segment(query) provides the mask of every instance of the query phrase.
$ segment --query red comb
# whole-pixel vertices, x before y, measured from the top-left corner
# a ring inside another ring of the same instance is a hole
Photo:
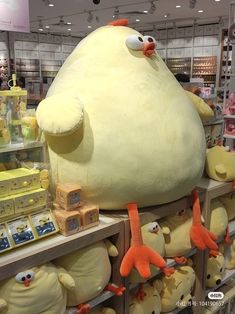
[[[127,26],[128,24],[128,19],[119,19],[114,21],[113,21],[109,23],[108,24],[108,25],[117,26]]]

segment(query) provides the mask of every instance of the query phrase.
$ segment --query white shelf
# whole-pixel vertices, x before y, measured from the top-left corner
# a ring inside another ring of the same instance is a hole
[[[235,115],[224,115],[224,118],[231,118],[235,119]]]
[[[231,270],[226,269],[225,274],[219,285],[217,285],[214,287],[206,290],[206,297],[207,297],[209,292],[212,292],[218,289],[222,286],[228,281],[233,278],[235,278],[235,269],[231,269]]]
[[[0,280],[10,277],[21,271],[50,261],[54,259],[67,254],[98,241],[109,237],[120,232],[120,220],[116,219],[107,218],[100,215],[100,223],[99,225],[67,237],[59,234],[53,235],[47,238],[39,240],[27,245],[17,248],[5,253],[0,253]]]
[[[87,302],[85,303],[87,303],[93,308],[107,300],[114,296],[114,293],[113,293],[109,291],[106,291],[102,293],[97,297]],[[75,307],[70,307],[69,309],[68,307],[65,314],[77,314],[77,308]]]
[[[224,138],[235,139],[235,135],[230,135],[224,134],[223,136]]]
[[[211,121],[208,121],[203,123],[203,126],[208,126],[212,125],[221,124],[225,121],[221,119],[219,120],[209,122]]]
[[[16,151],[24,150],[38,148],[42,148],[43,146],[44,145],[40,142],[34,142],[26,144],[22,143],[16,144],[11,144],[8,146],[7,146],[0,148],[0,154],[3,153],[15,152]]]

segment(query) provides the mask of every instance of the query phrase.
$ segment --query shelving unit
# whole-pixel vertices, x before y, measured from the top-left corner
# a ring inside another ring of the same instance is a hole
[[[212,56],[208,57],[194,57],[193,60],[193,69],[192,76],[195,77],[200,77],[204,79],[204,83],[205,85],[209,85],[211,84],[215,85],[216,81],[216,75],[217,61],[217,57],[215,56]]]

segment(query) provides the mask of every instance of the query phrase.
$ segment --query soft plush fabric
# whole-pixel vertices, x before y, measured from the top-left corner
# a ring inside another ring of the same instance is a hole
[[[34,272],[35,276],[27,286],[22,282],[16,282],[15,276],[0,283],[0,295],[2,299],[6,301],[7,307],[0,307],[0,313],[5,314],[65,314],[67,295],[66,289],[74,289],[75,283],[71,277],[64,269],[58,268],[51,264],[46,264],[39,267],[35,267],[29,270]],[[24,271],[21,275],[26,277],[29,271]]]
[[[187,96],[189,97],[195,106],[198,112],[201,119],[205,119],[212,118],[214,115],[214,113],[212,109],[205,103],[203,99],[193,93],[189,91],[186,91]]]
[[[226,210],[228,217],[228,219],[229,221],[234,219],[235,217],[235,193],[233,192],[228,194],[227,194],[221,197],[220,198],[221,203],[222,203]]]
[[[219,284],[220,284],[224,274],[224,270],[225,262],[224,257],[221,252],[218,256],[214,257],[213,256],[208,258],[207,266],[206,281],[206,286],[209,287],[213,287]]]
[[[145,225],[141,227],[141,231],[143,239],[143,243],[152,249],[156,252],[160,254],[160,256],[164,257],[165,253],[165,242],[163,232],[164,230],[161,229],[157,222],[153,222]],[[136,270],[137,269],[133,269],[129,277],[129,281],[132,283],[137,283],[144,282],[145,280],[139,276]],[[158,268],[154,266],[150,266],[151,277],[152,277],[156,274],[159,269]]]
[[[160,294],[161,298],[162,312],[167,312],[172,311],[177,308],[183,308],[187,306],[187,304],[192,298],[191,292],[195,282],[195,273],[192,267],[188,266],[180,266],[171,277],[163,277],[162,281],[163,289]]]
[[[100,27],[83,39],[71,54],[61,68],[50,88],[47,97],[39,106],[37,112],[38,123],[45,132],[49,148],[49,154],[53,184],[57,182],[79,182],[82,187],[82,197],[98,204],[101,209],[125,209],[127,203],[134,201],[141,207],[169,202],[177,199],[190,192],[201,176],[203,170],[205,157],[205,135],[200,118],[193,104],[160,57],[157,52],[149,57],[144,55],[142,51],[135,51],[126,47],[126,40],[129,35],[143,36],[135,30],[124,26],[110,26]],[[83,122],[81,123],[81,104],[83,108]],[[78,97],[73,100],[71,94]]]
[[[149,285],[147,282],[143,287],[143,297],[138,296],[138,294],[132,293],[130,297],[129,304],[129,314],[144,314],[149,313],[160,314],[161,312],[161,302],[159,292],[161,291],[162,285],[157,284],[159,283],[154,283],[153,285]]]
[[[194,246],[191,241],[190,236],[190,231],[192,224],[192,213],[190,209],[186,210],[188,211],[183,212],[179,211],[177,214],[167,216],[160,224],[161,228],[168,227],[171,233],[164,235],[165,239],[165,256],[168,257],[183,256],[187,254]]]
[[[100,241],[94,244],[93,244],[55,260],[55,263],[65,268],[75,281],[75,289],[69,291],[67,305],[72,306],[87,302],[91,299],[94,298],[100,294],[108,283],[111,275],[111,266],[106,246],[103,241]]]
[[[225,236],[226,232],[226,229],[228,225],[228,216],[226,210],[223,205],[219,200],[215,199],[211,201],[211,212],[210,231],[213,232],[216,236],[220,237]]]
[[[235,178],[235,155],[233,152],[227,151],[225,147],[221,146],[214,146],[214,147],[210,149],[209,148],[207,152],[206,163],[206,171],[208,176],[213,179],[219,181],[233,181]]]

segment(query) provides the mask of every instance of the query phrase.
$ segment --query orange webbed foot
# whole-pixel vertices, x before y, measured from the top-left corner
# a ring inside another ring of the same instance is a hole
[[[144,291],[143,284],[139,284],[139,286],[138,290],[135,295],[135,297],[139,300],[143,301],[146,295],[146,293]]]
[[[171,268],[163,268],[162,271],[165,275],[167,277],[169,277],[174,274],[175,270],[172,266]]]
[[[160,268],[164,268],[166,267],[166,263],[162,257],[156,252],[154,251],[150,248],[144,245],[139,245],[141,246],[134,246],[130,247],[123,259],[121,264],[120,271],[121,275],[124,277],[128,276],[132,269],[136,268],[142,278],[146,279],[150,277],[151,275],[150,268],[150,264]]]
[[[183,256],[179,257],[174,257],[175,262],[178,264],[182,265],[187,263],[187,258]]]
[[[89,313],[90,309],[91,311],[91,306],[88,304],[79,304],[77,307],[77,314],[85,314]]]
[[[218,246],[215,241],[217,240],[217,236],[215,235],[204,227],[203,225],[195,225],[193,224],[190,231],[190,236],[192,241],[196,247],[200,250],[204,250],[207,248],[211,250],[217,251],[218,250]]]
[[[211,250],[209,252],[209,257],[213,257],[215,258],[221,253],[219,251]]]
[[[126,289],[123,285],[117,286],[113,284],[108,284],[105,288],[105,290],[112,292],[117,296],[122,296]]]

